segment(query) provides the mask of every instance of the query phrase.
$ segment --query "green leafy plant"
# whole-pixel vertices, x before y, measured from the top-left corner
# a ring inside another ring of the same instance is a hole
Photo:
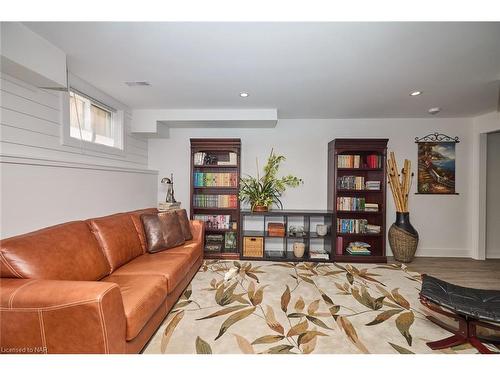
[[[276,155],[272,149],[270,155],[264,168],[264,173],[262,177],[259,176],[258,160],[257,163],[257,177],[247,175],[240,179],[240,185],[239,198],[242,202],[249,203],[253,211],[258,206],[269,208],[274,204],[282,208],[284,208],[280,198],[287,188],[291,187],[295,187],[304,182],[300,178],[290,175],[279,178],[277,176],[280,164],[287,159],[282,155]]]

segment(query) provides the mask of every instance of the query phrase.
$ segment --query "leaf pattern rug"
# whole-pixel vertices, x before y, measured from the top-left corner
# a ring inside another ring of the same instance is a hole
[[[326,354],[377,353],[478,353],[472,346],[466,345],[433,352],[425,343],[447,337],[451,334],[426,319],[425,315],[429,313],[419,302],[418,295],[421,284],[420,275],[408,271],[404,265],[391,264],[377,265],[357,265],[329,263],[239,262],[206,260],[186,290],[146,347],[143,353],[188,354],[297,354],[322,353]],[[229,280],[226,275],[229,270],[232,276]]]

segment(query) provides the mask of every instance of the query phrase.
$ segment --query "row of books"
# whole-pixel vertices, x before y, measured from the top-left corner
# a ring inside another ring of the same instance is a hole
[[[367,219],[337,219],[337,233],[358,234],[376,234],[380,233],[381,226],[368,223]]]
[[[360,176],[342,176],[337,178],[337,188],[339,189],[350,190],[363,190],[365,186],[365,181],[364,177]]]
[[[194,172],[194,187],[237,187],[237,173],[233,172],[218,173],[214,173]]]
[[[337,201],[336,208],[337,210],[348,211],[364,211],[366,202],[365,198],[347,197],[337,197]]]
[[[195,214],[194,217],[195,220],[200,220],[205,222],[205,228],[210,229],[235,229],[234,227],[236,223],[231,223],[231,215],[207,215]]]
[[[337,188],[345,190],[380,190],[381,185],[380,181],[375,181],[371,180],[365,182],[365,178],[362,176],[342,176],[337,178]]]
[[[365,155],[364,159],[361,155],[338,155],[337,160],[337,164],[338,168],[382,168],[382,156],[377,154]]]
[[[363,197],[359,198],[353,197],[337,197],[337,202],[336,206],[337,210],[346,211],[373,211],[378,212],[378,203],[366,203],[366,199]]]
[[[207,208],[237,208],[238,204],[238,199],[237,195],[219,195],[197,194],[193,194],[193,203],[194,207]]]
[[[198,152],[194,154],[193,161],[195,166],[202,166],[207,165],[222,166],[226,165],[231,166],[237,166],[237,154],[233,152],[229,152],[228,154],[217,154],[219,155],[212,154],[208,154],[204,152]]]

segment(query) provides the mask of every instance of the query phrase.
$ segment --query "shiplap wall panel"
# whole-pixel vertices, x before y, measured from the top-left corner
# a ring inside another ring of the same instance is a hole
[[[130,134],[131,120],[131,113],[128,109],[124,111],[125,147],[125,155],[117,155],[111,152],[101,151],[93,151],[80,147],[63,145],[60,139],[62,118],[61,113],[61,93],[37,88],[8,75],[1,73],[0,78],[0,109],[1,153],[9,155],[37,157],[65,161],[72,161],[82,163],[110,165],[134,168],[147,168],[148,148],[147,140],[141,139]]]

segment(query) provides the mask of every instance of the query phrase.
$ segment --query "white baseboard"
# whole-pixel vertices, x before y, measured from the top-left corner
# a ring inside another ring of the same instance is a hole
[[[486,249],[486,258],[489,259],[500,259],[500,250],[498,249]]]
[[[447,257],[468,258],[472,258],[472,250],[468,249],[443,248],[442,248],[418,248],[416,252],[415,257]],[[392,256],[392,253],[388,247],[388,256]]]

